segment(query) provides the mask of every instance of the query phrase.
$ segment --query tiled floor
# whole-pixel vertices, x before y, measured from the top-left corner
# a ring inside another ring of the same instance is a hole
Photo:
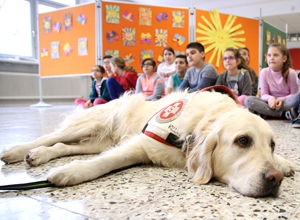
[[[193,183],[187,176],[187,171],[148,166],[136,167],[107,175],[94,181],[71,187],[59,188],[47,188],[23,191],[0,191],[0,220],[28,219],[32,220],[39,219],[69,220],[94,219],[300,219],[300,177],[299,173],[300,157],[300,129],[293,129],[289,123],[282,121],[268,121],[275,131],[277,144],[277,153],[296,163],[296,173],[294,177],[284,179],[282,187],[283,191],[279,197],[257,198],[245,197],[237,193],[225,185],[215,182],[200,186]],[[49,108],[34,109],[29,107],[0,107],[0,150],[10,147],[18,143],[30,141],[53,130],[62,119],[61,114],[71,112],[75,106],[66,105],[64,106],[53,106]],[[56,159],[38,167],[27,167],[24,162],[20,163],[7,165],[1,164],[0,185],[28,182],[45,179],[50,168],[60,166],[75,159],[81,160],[95,157],[95,155],[75,156]]]

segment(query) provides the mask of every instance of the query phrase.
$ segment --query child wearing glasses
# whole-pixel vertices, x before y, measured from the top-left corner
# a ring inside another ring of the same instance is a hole
[[[292,119],[296,117],[290,109],[296,109],[298,106],[298,101],[300,96],[299,89],[297,82],[297,75],[295,70],[291,68],[291,60],[288,49],[284,45],[277,43],[273,43],[268,47],[267,58],[268,67],[261,70],[259,83],[261,90],[261,98],[250,96],[245,99],[245,104],[250,110],[266,117],[267,116],[271,117],[280,118],[287,116],[288,119]]]
[[[107,78],[111,77],[114,73],[112,72],[110,64],[110,60],[112,57],[111,55],[107,55],[103,57],[103,67],[105,70],[106,77],[105,75],[106,79]]]
[[[186,50],[186,55],[188,62],[191,67],[188,69],[182,82],[178,88],[179,91],[183,91],[187,89],[189,93],[195,92],[204,88],[215,85],[216,80],[218,76],[218,74],[214,66],[204,61],[205,57],[205,53],[204,48],[202,44],[197,42],[192,42],[187,45]]]
[[[140,76],[139,77],[137,81],[135,93],[142,93],[146,96],[145,100],[148,101],[155,101],[159,99],[164,96],[164,92],[165,84],[163,78],[156,73],[156,62],[151,58],[147,58],[142,61],[142,69],[144,74]]]
[[[247,65],[245,61],[237,49],[231,48],[227,48],[224,52],[223,60],[223,64],[226,70],[219,75],[217,80],[216,85],[223,85],[227,87],[236,95],[238,100],[240,104],[244,106],[244,101],[246,97],[251,95],[252,93],[252,81],[251,76],[249,73],[250,69]]]
[[[96,105],[103,104],[107,103],[110,99],[110,98],[106,85],[106,78],[104,77],[105,71],[103,67],[99,65],[95,65],[92,69],[92,77],[93,81],[92,82],[91,91],[89,96],[89,100],[87,100],[82,98],[78,98],[75,100],[75,104],[83,106],[85,108],[89,108]]]
[[[126,66],[125,60],[121,57],[119,57],[121,56],[111,57],[110,62],[111,70],[115,75],[107,79],[106,83],[109,93],[111,100],[118,98],[122,95],[127,91],[134,91],[136,87],[136,82],[138,77],[137,73],[133,67],[131,66]]]

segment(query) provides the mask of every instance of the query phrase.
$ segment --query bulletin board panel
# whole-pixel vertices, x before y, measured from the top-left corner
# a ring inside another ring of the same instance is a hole
[[[267,53],[268,48],[270,44],[275,42],[277,43],[281,43],[285,45],[286,45],[286,33],[271,25],[266,22],[263,22],[263,39],[262,54],[263,52],[262,59],[262,68],[268,67],[267,66],[266,58],[265,56]]]
[[[247,47],[250,51],[250,61],[249,66],[254,69],[257,74],[259,70],[259,22],[258,20],[224,14],[219,13],[217,9],[213,11],[205,11],[196,9],[196,41],[202,43],[205,48],[205,60],[215,66],[219,74],[225,70],[222,59],[224,51],[227,47],[239,48],[243,47]]]
[[[59,10],[47,13],[40,14],[38,15],[39,25],[39,32],[40,74],[41,77],[76,75],[81,75],[90,74],[92,66],[96,64],[96,28],[95,24],[96,20],[96,15],[95,3],[92,3]]]
[[[157,65],[162,61],[162,56],[163,49],[167,46],[172,47],[176,54],[185,54],[185,49],[189,41],[189,10],[182,8],[174,8],[144,5],[131,4],[115,2],[102,2],[102,24],[103,56],[108,55],[114,56],[118,55],[124,58],[127,65],[130,65],[134,67],[138,73],[142,73],[141,64],[142,60],[151,56],[156,61]]]

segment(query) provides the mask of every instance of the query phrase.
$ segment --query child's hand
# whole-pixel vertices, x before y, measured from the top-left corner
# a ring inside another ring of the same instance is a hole
[[[275,104],[275,108],[278,112],[281,108],[282,104],[283,103],[281,99],[277,98]]]
[[[88,100],[84,105],[85,110],[87,108],[93,107],[92,106],[92,104],[90,100]]]
[[[268,100],[268,105],[271,109],[275,109],[276,107],[276,98],[274,97]]]

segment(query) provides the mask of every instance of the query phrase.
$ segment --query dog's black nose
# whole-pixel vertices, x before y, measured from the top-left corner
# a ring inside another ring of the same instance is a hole
[[[264,173],[265,179],[268,185],[271,186],[280,186],[281,183],[284,177],[282,173],[278,170],[274,169],[270,169],[268,170]]]

